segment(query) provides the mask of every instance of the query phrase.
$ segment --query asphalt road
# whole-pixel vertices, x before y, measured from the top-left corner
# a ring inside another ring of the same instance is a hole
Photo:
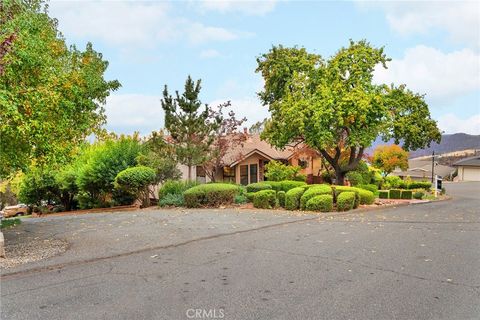
[[[161,210],[133,213],[109,214],[29,220],[5,234],[7,241],[30,241],[34,239],[59,238],[71,242],[71,248],[65,254],[46,260],[3,271],[1,283],[1,319],[8,319],[480,319],[480,183],[446,184],[448,192],[455,198],[448,201],[332,216],[297,215],[286,212],[264,212],[233,210],[170,211]]]

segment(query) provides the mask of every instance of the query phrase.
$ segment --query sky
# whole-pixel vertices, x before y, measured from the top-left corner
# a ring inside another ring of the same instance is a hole
[[[273,45],[300,46],[327,59],[343,46],[348,46],[349,39],[358,40],[365,39],[375,46],[384,46],[387,56],[392,58],[387,70],[378,67],[373,80],[379,83],[405,84],[413,91],[424,94],[432,115],[443,132],[480,134],[480,2],[386,1],[379,2],[357,1],[200,1],[51,1],[49,5],[50,15],[58,19],[60,29],[69,43],[83,49],[88,41],[110,62],[105,78],[119,80],[123,87],[110,95],[106,103],[107,129],[119,133],[131,134],[136,131],[144,135],[163,127],[163,113],[160,102],[163,88],[166,84],[170,91],[182,90],[187,76],[202,80],[201,101],[214,105],[230,100],[237,115],[248,119],[247,126],[268,117],[268,108],[261,105],[256,94],[262,89],[263,83],[261,76],[255,72],[257,56],[267,52]]]

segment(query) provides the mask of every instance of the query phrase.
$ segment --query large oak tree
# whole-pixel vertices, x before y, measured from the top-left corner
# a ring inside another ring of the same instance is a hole
[[[401,141],[404,149],[413,150],[427,146],[433,141],[440,142],[441,135],[435,121],[431,117],[423,95],[411,92],[403,85],[398,86],[373,83],[373,70],[378,66],[386,67],[388,60],[382,48],[375,48],[365,41],[350,41],[349,46],[342,48],[326,62],[320,55],[309,53],[305,48],[275,46],[267,53],[257,58],[257,72],[261,73],[265,81],[264,88],[259,94],[261,100],[269,109],[271,116],[261,136],[273,145],[280,148],[303,143],[320,152],[335,171],[337,184],[343,184],[346,173],[356,169],[366,150],[376,138],[380,136],[387,140],[393,138],[398,145]],[[346,155],[347,161],[340,161]]]

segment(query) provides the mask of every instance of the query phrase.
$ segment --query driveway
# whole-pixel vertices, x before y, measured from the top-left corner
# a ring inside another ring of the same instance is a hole
[[[318,216],[280,211],[228,210],[148,210],[135,212],[82,215],[25,220],[22,225],[5,231],[6,241],[67,240],[71,247],[63,255],[2,271],[1,292],[1,319],[338,319],[480,319],[480,183],[446,184],[447,191],[455,198],[448,201],[365,212],[356,211],[340,215]]]

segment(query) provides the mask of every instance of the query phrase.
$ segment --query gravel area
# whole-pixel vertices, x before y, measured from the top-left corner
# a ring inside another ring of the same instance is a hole
[[[68,242],[57,239],[50,240],[39,240],[10,245],[7,244],[5,248],[7,258],[0,258],[0,269],[7,269],[15,266],[48,258],[62,253],[66,251],[68,247]]]

